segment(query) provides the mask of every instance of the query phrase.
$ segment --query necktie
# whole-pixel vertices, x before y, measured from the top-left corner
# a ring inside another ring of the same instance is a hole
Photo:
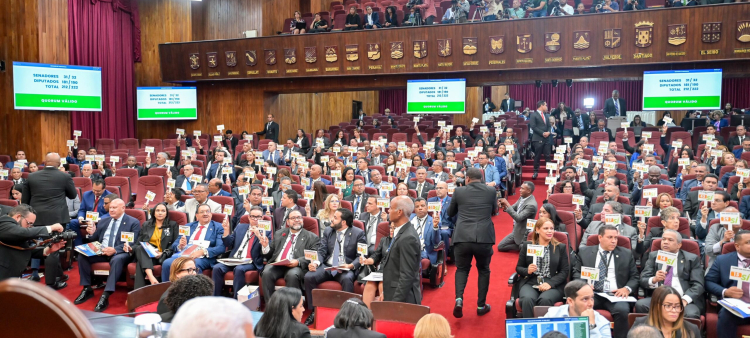
[[[288,216],[291,210],[290,208],[286,208],[286,210],[283,218],[282,225],[285,225],[287,221]]]
[[[369,219],[367,240],[368,244],[372,244],[374,243],[370,243],[371,234],[377,226],[377,222],[379,218],[379,214],[375,216],[371,215],[370,215]]]
[[[540,112],[540,114],[542,118],[544,123],[546,124],[546,119],[544,115],[544,113]]]
[[[583,122],[581,121],[583,121],[581,116],[579,115],[579,127],[580,129],[583,125]]]
[[[289,252],[292,246],[295,239],[296,234],[291,234],[290,240],[287,243],[282,254],[281,259],[282,260],[286,259]]]
[[[619,100],[615,99],[613,99],[615,104],[616,112],[616,116],[620,116],[619,104]]]
[[[192,190],[191,187],[190,181],[187,179],[186,178],[185,182],[187,190],[190,191]]]
[[[523,205],[528,197],[526,198],[519,198],[518,203],[516,210],[516,212],[519,212],[521,209]],[[516,221],[514,219],[514,226],[516,225]]]
[[[746,303],[750,303],[750,282],[744,281],[743,280],[742,287],[743,295],[741,298],[742,301]],[[747,269],[749,265],[750,267],[750,259],[744,259],[743,261],[745,269],[746,267]]]
[[[248,258],[251,257],[251,251],[254,238],[254,234],[252,233],[251,233],[247,243],[247,250],[244,258]],[[249,229],[248,231],[250,231]]]
[[[664,285],[668,286],[672,286],[673,274],[673,270],[672,266],[668,266],[667,271],[664,282]]]
[[[93,211],[97,211],[99,202],[99,198],[101,197],[96,197],[95,200],[95,202],[93,206]]]
[[[609,253],[608,251],[605,251],[600,254],[601,256],[600,262],[598,267],[599,271],[599,279],[595,283],[594,287],[595,291],[601,292],[602,291],[606,292],[608,290],[603,290],[604,282],[607,277],[607,272],[608,268],[606,264],[607,260],[607,257]]]
[[[355,216],[356,219],[359,213],[359,206],[361,198],[361,194],[360,196],[357,196],[354,206]]]
[[[270,157],[271,161],[271,162],[275,163],[274,158],[274,153],[272,152]]]
[[[205,227],[206,226],[200,225],[198,230],[194,237],[194,241],[196,241],[200,240],[202,232]]]
[[[419,219],[418,217],[418,226],[417,230],[419,238],[422,239],[423,237],[423,229],[426,221],[426,217],[423,219]]]
[[[270,131],[271,122],[270,121],[267,125],[266,129],[268,130],[266,131]]]
[[[119,225],[120,220],[115,220],[114,225],[113,223],[113,228],[110,229],[110,232],[107,244],[105,247],[109,247],[114,246],[114,240],[116,231],[117,232]]]
[[[338,267],[340,264],[340,243],[342,240],[339,232],[336,232],[336,240],[334,244],[334,248],[332,264],[333,267]],[[332,270],[331,273],[332,276],[334,276],[339,272],[336,270]]]
[[[418,191],[418,197],[421,197],[422,195],[422,193],[423,183],[419,183],[418,186],[417,193]]]

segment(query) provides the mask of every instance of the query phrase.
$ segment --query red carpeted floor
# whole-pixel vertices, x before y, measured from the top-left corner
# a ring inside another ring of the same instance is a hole
[[[487,335],[494,337],[505,337],[505,304],[510,295],[510,289],[507,284],[507,279],[515,270],[518,253],[502,253],[495,251],[491,263],[491,275],[489,292],[487,296],[487,301],[492,307],[492,312],[482,317],[477,316],[475,309],[477,298],[477,276],[476,269],[472,268],[464,295],[464,317],[460,319],[454,318],[452,314],[455,298],[455,265],[449,264],[448,271],[443,288],[435,289],[425,285],[423,296],[423,305],[429,306],[432,312],[441,314],[447,318],[452,328],[452,332],[456,338],[471,337],[475,338]],[[110,307],[104,312],[114,314],[127,312],[125,305],[128,289],[123,281],[117,284],[117,291],[109,298]],[[79,294],[82,289],[79,285],[79,278],[76,263],[73,269],[65,273],[69,275],[68,287],[59,291],[64,296],[72,302]],[[502,212],[494,218],[497,243],[512,230],[512,220],[506,213]],[[534,194],[539,204],[546,198],[546,187],[543,182],[547,174],[542,170],[534,182],[537,186]],[[93,310],[103,290],[98,288],[95,292],[95,297],[77,307],[83,310]],[[532,167],[526,166],[523,169],[523,180],[531,180]],[[519,193],[516,188],[516,194],[508,199],[512,205],[518,199]]]

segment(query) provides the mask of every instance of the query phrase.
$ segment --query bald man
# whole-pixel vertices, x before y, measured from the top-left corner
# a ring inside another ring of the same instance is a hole
[[[35,225],[49,225],[57,223],[65,225],[70,221],[66,198],[73,199],[77,198],[77,192],[72,178],[66,173],[59,170],[58,168],[61,162],[59,153],[51,153],[46,156],[45,162],[46,164],[45,168],[29,175],[27,182],[24,186],[22,196],[22,203],[31,205],[37,211]]]

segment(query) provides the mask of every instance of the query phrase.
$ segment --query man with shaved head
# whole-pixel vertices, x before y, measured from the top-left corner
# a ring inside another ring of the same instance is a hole
[[[108,298],[115,290],[115,286],[124,269],[130,261],[130,255],[132,242],[123,241],[123,233],[132,234],[132,240],[137,239],[141,224],[137,219],[125,214],[125,202],[119,198],[110,202],[109,213],[110,217],[101,220],[96,224],[90,223],[85,229],[87,236],[83,239],[85,243],[97,242],[101,244],[101,254],[90,256],[83,254],[78,255],[80,283],[83,288],[82,293],[73,301],[77,305],[82,303],[95,296],[91,287],[92,265],[98,262],[109,262],[110,266],[105,289],[94,311],[99,312],[105,311],[109,304]]]
[[[332,183],[328,180],[322,177],[321,176],[323,172],[323,170],[321,166],[316,164],[311,166],[310,173],[310,184],[305,188],[308,190],[312,190],[312,187],[314,183],[318,181],[322,181],[325,185],[331,185]]]
[[[66,198],[73,199],[77,198],[77,192],[72,178],[66,173],[58,170],[61,161],[59,153],[51,153],[46,156],[45,163],[45,168],[36,172],[30,174],[23,189],[22,198],[22,202],[29,205],[35,209],[37,218],[35,223],[38,225],[49,225],[57,223],[65,225],[70,221]]]
[[[417,304],[421,304],[420,277],[418,271],[421,254],[421,245],[417,231],[408,219],[414,210],[414,203],[409,196],[397,196],[391,202],[389,213],[390,221],[394,224],[395,228],[389,254],[382,260],[383,280],[387,282],[383,286],[383,300]]]

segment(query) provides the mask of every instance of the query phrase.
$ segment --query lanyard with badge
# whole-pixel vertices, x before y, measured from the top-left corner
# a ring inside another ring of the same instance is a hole
[[[606,263],[605,264],[605,271],[604,278],[605,278],[602,291],[609,292],[610,288],[610,283],[608,277],[609,266],[611,262],[614,255],[614,253],[613,252],[609,252],[609,256]]]

